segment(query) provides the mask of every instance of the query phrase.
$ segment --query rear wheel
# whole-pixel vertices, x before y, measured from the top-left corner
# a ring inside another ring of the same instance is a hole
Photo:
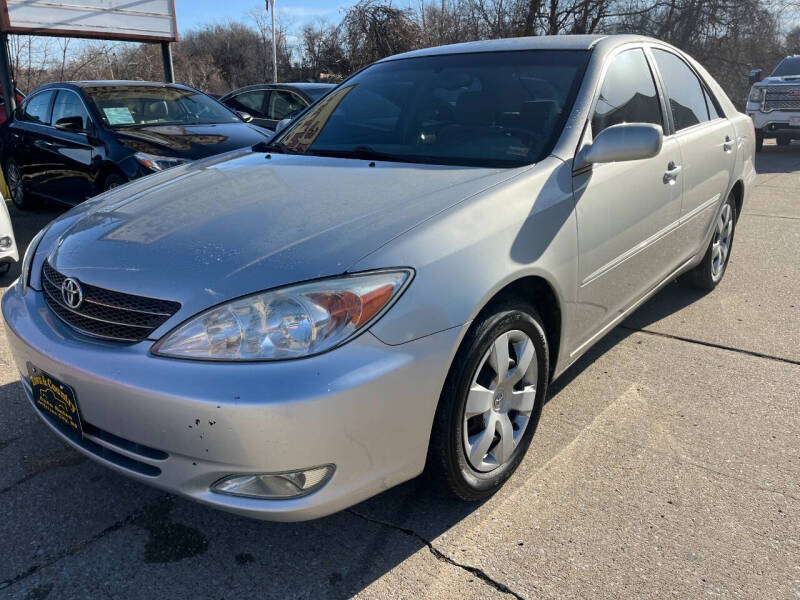
[[[37,207],[38,203],[25,192],[22,175],[18,165],[14,158],[9,158],[6,164],[5,175],[11,198],[15,206],[23,210],[30,210]]]
[[[760,152],[763,150],[764,140],[764,136],[762,132],[757,130],[756,135],[756,152]]]
[[[682,276],[681,281],[699,289],[712,290],[717,286],[724,276],[729,260],[734,238],[736,219],[736,206],[734,196],[730,195],[724,205],[715,223],[711,242],[701,262],[692,270]]]
[[[780,146],[786,146],[790,144],[792,139],[788,136],[778,136],[777,139],[777,145]]]
[[[478,323],[465,338],[451,368],[437,408],[429,449],[427,469],[436,484],[461,499],[471,501],[482,499],[496,492],[518,467],[530,444],[537,426],[546,393],[549,373],[547,340],[541,320],[533,307],[519,300],[506,301]]]

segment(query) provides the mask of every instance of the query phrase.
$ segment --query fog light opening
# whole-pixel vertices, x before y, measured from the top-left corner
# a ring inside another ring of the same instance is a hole
[[[324,465],[307,469],[276,473],[254,474],[237,474],[224,477],[211,486],[211,490],[217,493],[234,496],[263,499],[290,499],[302,497],[310,494],[324,486],[331,478],[335,470],[335,465]]]
[[[13,243],[12,237],[8,236],[3,236],[1,237],[0,238],[0,250],[5,250],[11,247]]]

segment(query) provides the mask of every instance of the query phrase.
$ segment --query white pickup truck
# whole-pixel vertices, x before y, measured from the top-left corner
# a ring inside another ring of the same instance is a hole
[[[789,145],[792,139],[800,139],[800,55],[788,56],[780,62],[770,76],[761,79],[762,71],[757,69],[750,72],[751,88],[747,103],[747,112],[753,120],[756,131],[756,151],[762,151],[764,138],[777,138],[777,145]]]

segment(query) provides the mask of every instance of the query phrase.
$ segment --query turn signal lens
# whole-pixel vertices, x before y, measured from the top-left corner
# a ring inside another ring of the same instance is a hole
[[[191,319],[166,336],[152,348],[155,354],[172,357],[228,361],[289,359],[319,354],[344,343],[363,330],[383,314],[410,281],[411,270],[399,270],[374,272],[308,283],[256,294],[235,300],[211,309]]]
[[[222,479],[212,485],[211,490],[218,493],[235,496],[264,499],[287,499],[305,496],[319,489],[329,481],[335,469],[333,465],[326,465],[309,469],[282,473],[232,475]]]

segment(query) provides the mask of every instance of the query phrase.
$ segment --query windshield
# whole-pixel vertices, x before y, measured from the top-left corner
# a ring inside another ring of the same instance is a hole
[[[105,125],[113,128],[161,125],[199,125],[241,122],[234,114],[216,101],[205,95],[196,91],[170,87],[126,86],[109,86],[107,87],[84,88],[86,95],[95,106]]]
[[[788,57],[781,61],[775,69],[772,75],[777,77],[792,76],[800,76],[800,56],[796,56],[794,57]]]
[[[543,51],[539,50],[446,55],[394,60],[373,65],[342,84],[304,114],[274,141],[273,147],[287,152],[436,164],[495,167],[514,167],[538,161],[550,152],[570,112],[589,54],[584,51]]]

